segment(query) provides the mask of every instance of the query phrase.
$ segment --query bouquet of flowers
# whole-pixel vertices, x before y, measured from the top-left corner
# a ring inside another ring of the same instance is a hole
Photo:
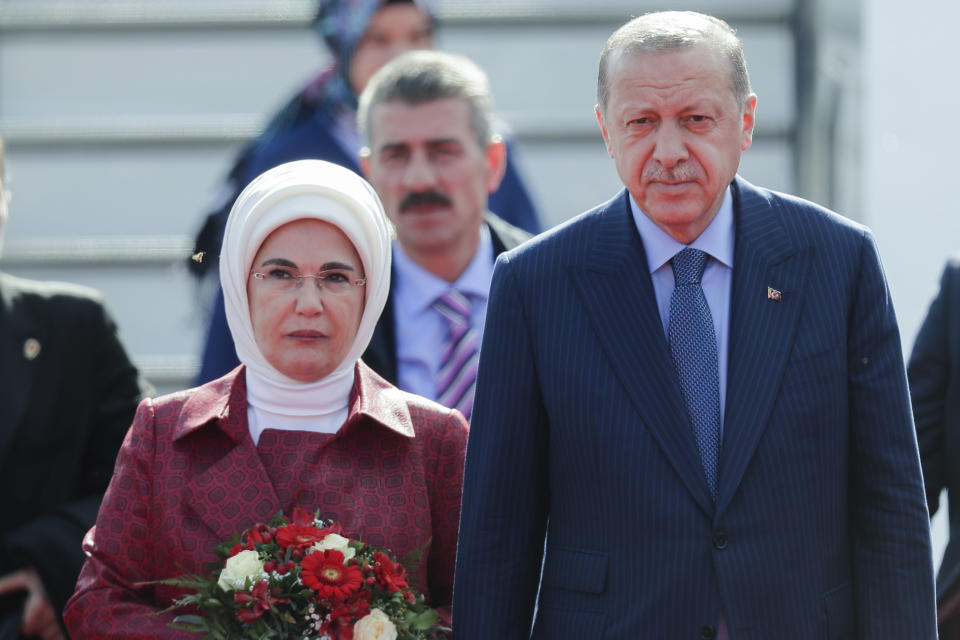
[[[433,640],[447,637],[449,630],[438,625],[438,613],[424,603],[424,597],[408,585],[406,568],[386,551],[343,536],[339,526],[296,508],[290,522],[279,513],[271,522],[254,527],[215,548],[221,560],[210,576],[187,575],[158,582],[191,591],[165,611],[193,608],[201,613],[178,615],[170,625],[186,631],[206,632],[209,640],[291,638],[310,640]]]

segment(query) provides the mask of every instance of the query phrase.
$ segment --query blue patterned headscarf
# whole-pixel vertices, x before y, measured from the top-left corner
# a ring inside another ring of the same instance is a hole
[[[354,53],[374,14],[385,5],[396,3],[398,0],[321,0],[313,27],[326,45],[331,55],[333,62],[332,66],[319,76],[313,85],[314,97],[336,103],[356,106],[356,96],[349,84],[349,68]],[[418,6],[433,19],[434,15],[432,0],[404,0]]]

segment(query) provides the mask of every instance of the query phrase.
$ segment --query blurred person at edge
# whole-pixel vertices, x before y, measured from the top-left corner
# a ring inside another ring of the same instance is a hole
[[[960,256],[954,256],[944,267],[938,293],[932,302],[914,343],[908,365],[908,376],[928,506],[931,517],[940,509],[940,492],[946,488],[948,501],[949,538],[936,578],[939,634],[940,640],[960,640],[960,352]]]
[[[60,613],[74,587],[84,559],[80,544],[85,531],[92,525],[113,469],[115,457],[141,397],[149,392],[118,338],[116,326],[99,293],[74,284],[30,281],[0,272],[0,444],[0,577],[0,640],[34,635],[49,640],[64,638]],[[4,147],[0,140],[0,234],[7,220],[9,192],[4,188]]]
[[[398,231],[394,245],[391,290],[383,316],[363,358],[373,369],[401,388],[460,410],[469,419],[473,404],[474,380],[495,257],[529,239],[530,235],[487,210],[488,194],[496,190],[505,170],[505,143],[493,130],[492,97],[486,75],[476,64],[461,56],[435,51],[412,51],[395,58],[374,75],[359,99],[358,124],[367,145],[361,152],[361,167],[384,203],[386,212]]]
[[[280,163],[310,158],[330,161],[360,173],[357,156],[363,142],[356,128],[357,96],[363,91],[369,78],[386,62],[407,50],[431,48],[434,29],[433,0],[321,0],[315,26],[330,54],[331,64],[274,116],[262,133],[241,151],[220,190],[220,195],[197,235],[195,252],[203,252],[203,257],[188,263],[192,271],[200,278],[213,272],[227,215],[238,194],[255,176]],[[224,316],[222,291],[217,290],[213,296],[197,382],[202,383],[223,375],[238,364]],[[500,186],[490,197],[489,207],[503,219],[532,233],[540,230],[534,206],[513,162],[508,162]],[[507,156],[513,158],[513,143],[507,145]]]
[[[220,266],[229,325],[242,365],[226,376],[196,388],[142,402],[121,450],[92,535],[84,547],[91,553],[63,615],[73,638],[177,638],[184,634],[167,626],[177,613],[153,616],[186,592],[167,585],[143,583],[206,571],[207,563],[217,560],[212,549],[231,535],[299,507],[341,524],[345,535],[394,550],[400,558],[416,550],[423,560],[409,572],[411,582],[449,622],[464,453],[468,428],[462,414],[391,386],[360,360],[380,316],[390,285],[390,225],[373,188],[354,172],[323,160],[301,160],[272,168],[250,183],[237,199],[227,223]]]

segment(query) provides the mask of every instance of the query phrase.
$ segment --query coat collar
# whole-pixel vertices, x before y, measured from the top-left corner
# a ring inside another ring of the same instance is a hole
[[[174,430],[173,439],[178,440],[209,424],[215,423],[236,443],[248,436],[245,367],[242,365],[226,375],[195,389],[189,399],[184,403],[180,419]],[[350,407],[344,429],[350,429],[366,418],[407,438],[416,437],[409,410],[402,392],[370,369],[362,361],[358,361],[355,371],[355,381],[351,392]]]
[[[378,375],[361,361],[357,362],[355,383],[351,395],[350,410],[344,429],[350,429],[366,418],[402,436],[413,439],[416,435],[404,393]]]
[[[195,432],[210,423],[217,423],[236,443],[242,439],[243,431],[235,427],[227,428],[223,426],[232,423],[241,425],[244,429],[248,428],[246,414],[246,385],[244,373],[245,369],[242,365],[222,377],[196,388],[181,408],[181,419],[177,421],[173,434],[173,441],[179,440]],[[228,420],[233,416],[238,416],[239,420]]]
[[[282,505],[249,434],[244,369],[242,365],[225,376],[193,390],[183,406],[173,434],[174,447],[184,451],[184,455],[193,456],[196,443],[183,440],[194,434],[211,450],[201,451],[202,455],[214,454],[212,463],[183,485],[183,504],[195,514],[196,519],[223,541],[258,522],[267,522],[282,509]],[[348,418],[338,435],[371,421],[404,437],[413,438],[415,433],[404,394],[358,362]]]

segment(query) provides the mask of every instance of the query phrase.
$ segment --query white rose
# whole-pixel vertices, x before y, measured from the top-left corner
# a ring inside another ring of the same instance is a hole
[[[248,578],[252,584],[267,577],[263,569],[264,565],[257,551],[251,550],[244,550],[227,559],[225,566],[218,580],[218,585],[225,590],[230,591],[244,589]]]
[[[335,534],[328,534],[322,541],[314,543],[310,550],[314,551],[335,550],[341,552],[344,556],[344,564],[355,556],[356,551],[353,547],[349,546],[349,540],[343,536]]]
[[[371,609],[371,613],[356,622],[354,628],[354,640],[397,640],[397,633],[395,625],[381,609]]]

